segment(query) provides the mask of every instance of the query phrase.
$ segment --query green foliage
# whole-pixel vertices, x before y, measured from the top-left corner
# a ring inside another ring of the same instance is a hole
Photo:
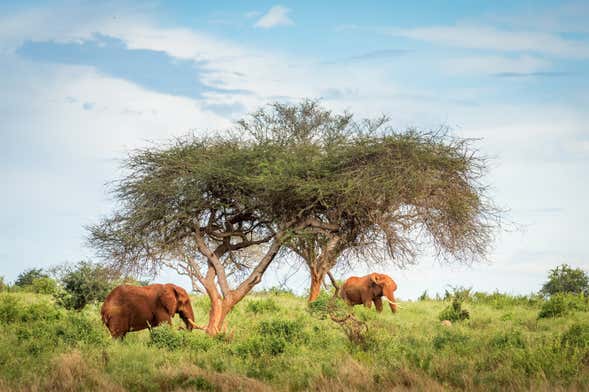
[[[542,287],[541,292],[546,295],[552,295],[560,293],[572,293],[589,295],[589,276],[586,272],[579,268],[573,268],[566,264],[563,264],[551,270],[549,274],[548,280]]]
[[[246,309],[247,311],[255,314],[266,313],[275,313],[279,311],[279,308],[275,301],[271,298],[267,298],[259,300],[252,300],[247,303]]]
[[[431,300],[431,299],[428,294],[428,292],[427,290],[423,290],[425,291],[418,297],[418,301],[424,301]]]
[[[32,292],[40,294],[54,295],[59,292],[59,288],[57,283],[54,279],[47,277],[43,277],[41,278],[37,278],[33,279],[32,283],[29,287]]]
[[[467,336],[461,333],[447,329],[443,329],[439,334],[434,337],[432,341],[432,345],[436,350],[440,350],[448,346],[462,346],[468,342],[470,338]]]
[[[461,321],[470,318],[470,314],[467,310],[462,308],[463,301],[460,297],[452,298],[451,304],[441,311],[439,315],[439,320],[449,320],[453,322],[457,321]]]
[[[163,348],[169,350],[177,350],[185,345],[185,340],[183,334],[175,330],[167,324],[163,324],[150,330],[150,344],[154,346],[159,348]]]
[[[589,349],[589,323],[575,323],[570,326],[566,332],[562,335],[560,345],[564,348],[585,349]]]
[[[46,278],[49,276],[45,273],[43,269],[33,268],[25,271],[18,275],[14,285],[23,288],[32,285],[33,281],[40,278]]]
[[[59,304],[66,308],[80,310],[87,304],[96,301],[102,301],[114,286],[113,274],[110,269],[99,264],[95,264],[90,262],[83,261],[71,267],[66,268],[61,279],[64,290],[56,294],[56,298]]]
[[[583,295],[584,294],[579,295],[564,293],[558,293],[553,295],[546,301],[542,305],[537,318],[544,318],[563,317],[575,311],[585,311],[589,310],[589,298]]]
[[[526,306],[536,306],[543,302],[543,298],[540,294],[522,295],[512,295],[496,292],[490,293],[476,292],[471,296],[470,301],[474,303],[487,304],[499,309],[503,309],[517,305]]]

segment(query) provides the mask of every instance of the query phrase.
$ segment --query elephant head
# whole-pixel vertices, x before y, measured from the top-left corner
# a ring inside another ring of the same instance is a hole
[[[393,279],[388,275],[376,273],[373,273],[369,275],[373,297],[378,310],[379,306],[379,302],[383,296],[386,298],[393,313],[397,313],[397,304],[394,296],[394,292],[397,288],[397,286]],[[380,304],[380,308],[382,308],[382,304]]]
[[[177,312],[185,324],[187,329],[191,330],[194,328],[200,328],[194,321],[194,315],[190,299],[186,291],[181,287],[171,284],[166,284],[160,294],[159,298],[161,303],[171,317]]]

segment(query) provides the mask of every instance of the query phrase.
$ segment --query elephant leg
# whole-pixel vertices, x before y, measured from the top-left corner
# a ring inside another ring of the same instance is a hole
[[[374,303],[376,308],[377,312],[381,313],[383,309],[383,305],[382,298],[380,297],[375,297],[373,300]]]
[[[362,299],[363,303],[364,306],[370,309],[372,304],[372,298],[368,296],[364,296]]]

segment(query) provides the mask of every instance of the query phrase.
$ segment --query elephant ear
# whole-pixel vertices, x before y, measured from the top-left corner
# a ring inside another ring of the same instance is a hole
[[[379,285],[382,283],[380,279],[380,278],[379,274],[375,273],[371,273],[373,274],[370,274],[370,280],[372,284]]]
[[[159,299],[164,308],[165,308],[170,316],[176,313],[177,306],[178,300],[178,294],[175,289],[173,285],[165,285],[163,289],[160,294]]]

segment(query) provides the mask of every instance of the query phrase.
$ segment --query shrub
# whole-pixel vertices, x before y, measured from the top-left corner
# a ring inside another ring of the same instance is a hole
[[[418,297],[418,301],[426,301],[432,299],[429,296],[428,291],[426,290]]]
[[[14,322],[18,319],[20,312],[20,302],[15,296],[4,294],[0,296],[0,323],[5,324]]]
[[[459,297],[454,297],[450,305],[440,312],[439,317],[440,320],[449,320],[453,322],[468,319],[471,317],[467,309],[462,309],[462,301]]]
[[[258,328],[259,333],[263,336],[272,336],[284,338],[289,343],[305,338],[306,336],[304,332],[304,323],[300,320],[293,320],[273,319],[271,320],[265,320],[259,323]]]
[[[448,346],[461,346],[468,342],[469,338],[468,336],[459,333],[448,329],[444,329],[437,335],[432,339],[432,345],[436,350],[440,350]]]
[[[472,295],[473,295],[472,288],[468,288],[457,286],[455,287],[451,287],[450,290],[445,290],[444,297],[443,299],[446,300],[457,299],[460,303],[471,299]]]
[[[576,323],[571,325],[567,331],[562,335],[561,340],[561,347],[585,349],[589,349],[589,324],[584,324]]]
[[[255,314],[268,313],[275,313],[280,309],[276,303],[272,298],[265,298],[267,299],[255,300],[251,301],[247,303],[246,309],[247,311]]]
[[[18,275],[14,285],[23,288],[32,285],[34,280],[41,278],[46,278],[49,276],[42,269],[38,269],[34,268],[25,271]]]
[[[589,277],[586,272],[579,268],[573,268],[566,264],[563,264],[550,271],[548,281],[543,286],[541,290],[542,293],[550,296],[559,293],[572,293],[589,295]]]
[[[8,287],[5,282],[3,276],[0,276],[0,292],[6,291],[8,288]]]
[[[54,279],[47,277],[37,278],[33,279],[32,283],[29,287],[31,291],[35,293],[42,294],[54,295],[59,292],[59,288],[57,283]]]
[[[542,305],[537,318],[548,318],[561,317],[566,315],[573,311],[585,311],[589,310],[588,298],[583,295],[578,295],[562,293],[558,293],[552,296]]]
[[[96,301],[102,301],[114,286],[113,271],[99,264],[95,264],[90,262],[83,261],[72,267],[66,267],[61,279],[64,291],[56,295],[57,302],[68,309],[73,309],[80,310],[87,304]]]
[[[523,349],[527,346],[523,336],[521,332],[516,330],[511,330],[513,331],[500,332],[496,334],[491,338],[490,342],[490,346],[500,349],[517,348]]]
[[[471,300],[472,302],[494,306],[497,309],[501,309],[517,305],[526,306],[534,306],[543,301],[543,296],[535,294],[527,295],[512,295],[495,292],[490,294],[481,292],[477,292],[472,295]]]
[[[156,347],[166,349],[172,351],[180,349],[185,343],[183,334],[176,330],[171,326],[165,323],[157,327],[150,329],[150,339],[149,344]]]

